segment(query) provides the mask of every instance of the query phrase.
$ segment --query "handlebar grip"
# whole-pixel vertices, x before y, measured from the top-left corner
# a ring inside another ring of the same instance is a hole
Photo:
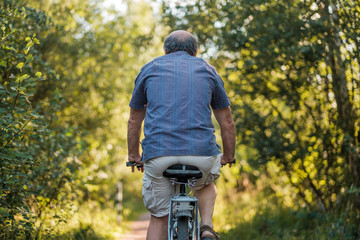
[[[140,167],[141,165],[135,162],[128,162],[130,161],[126,162],[126,166],[129,167],[135,166]]]

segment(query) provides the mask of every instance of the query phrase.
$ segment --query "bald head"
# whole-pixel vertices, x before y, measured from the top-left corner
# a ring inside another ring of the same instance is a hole
[[[197,39],[190,33],[186,31],[182,30],[178,30],[171,33],[166,37],[164,44],[164,49],[166,54],[172,53],[178,51],[184,51],[188,52],[191,56],[196,56],[197,52]]]

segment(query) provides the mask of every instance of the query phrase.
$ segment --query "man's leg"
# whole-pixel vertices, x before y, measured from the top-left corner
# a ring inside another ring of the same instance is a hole
[[[200,210],[201,224],[204,225],[208,225],[212,227],[213,227],[212,223],[212,219],[217,192],[214,182],[211,182],[211,183],[202,188],[202,189],[194,191],[194,195],[198,200],[199,212]],[[210,232],[206,231],[202,234],[202,237],[206,236],[213,237],[213,236]]]
[[[147,235],[146,240],[167,240],[167,232],[168,216],[163,217],[159,217],[151,216],[149,227],[147,233]]]

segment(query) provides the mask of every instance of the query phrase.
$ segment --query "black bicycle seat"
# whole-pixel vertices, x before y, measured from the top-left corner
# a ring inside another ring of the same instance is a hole
[[[182,179],[189,179],[193,178],[197,179],[202,177],[202,173],[197,167],[189,165],[176,164],[171,166],[164,171],[163,174],[164,177]]]

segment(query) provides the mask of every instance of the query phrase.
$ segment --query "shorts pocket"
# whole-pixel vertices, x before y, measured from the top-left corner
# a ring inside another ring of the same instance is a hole
[[[153,184],[151,180],[145,175],[144,174],[143,181],[143,186],[142,191],[143,201],[146,208],[152,213],[154,213],[156,209],[155,210],[156,204],[156,199],[155,197]]]
[[[221,159],[221,154],[219,154],[216,158],[213,164],[213,166],[209,173],[205,182],[206,185],[211,184],[209,183],[213,182],[220,177]]]

